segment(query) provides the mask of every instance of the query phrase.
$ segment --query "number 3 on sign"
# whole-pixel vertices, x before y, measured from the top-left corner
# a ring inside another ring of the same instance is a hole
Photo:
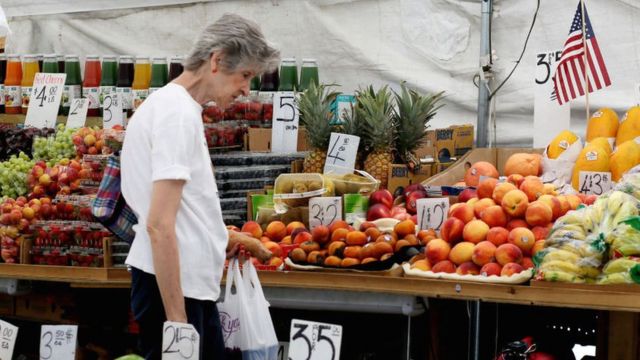
[[[586,195],[601,195],[608,191],[612,188],[611,177],[611,172],[602,172],[580,171],[579,176],[579,192]]]
[[[330,324],[293,319],[291,323],[288,360],[339,360],[342,334],[342,326]]]
[[[433,229],[439,232],[448,215],[449,207],[449,198],[426,198],[416,200],[419,230],[424,230]]]
[[[124,126],[122,104],[122,102],[117,93],[113,93],[105,95],[103,105],[103,126],[105,129],[115,127],[113,126],[119,125]]]
[[[309,200],[309,224],[311,229],[317,226],[321,225],[330,226],[334,221],[342,219],[342,197],[314,197]]]
[[[197,360],[199,359],[199,334],[191,324],[181,323],[166,321],[163,328],[162,353],[162,360],[192,359]]]

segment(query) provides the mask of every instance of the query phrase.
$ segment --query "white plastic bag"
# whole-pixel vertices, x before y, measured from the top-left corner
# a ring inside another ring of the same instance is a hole
[[[245,285],[240,272],[238,260],[234,258],[229,263],[226,282],[224,300],[218,304],[218,309],[220,316],[220,320],[226,349],[233,351],[241,351],[244,345],[243,341],[250,335],[242,325],[243,311],[245,294]]]
[[[561,188],[567,184],[571,184],[572,175],[575,162],[583,148],[581,140],[580,138],[572,144],[556,159],[550,159],[547,154],[547,150],[544,151],[542,162],[543,174],[541,178],[544,183],[553,183],[557,188]]]

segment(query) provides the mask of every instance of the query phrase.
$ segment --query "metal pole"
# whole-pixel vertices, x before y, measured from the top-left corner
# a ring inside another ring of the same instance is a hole
[[[489,135],[488,133],[490,113],[489,99],[490,93],[490,87],[492,82],[490,74],[491,70],[491,28],[492,6],[492,0],[481,0],[482,9],[481,20],[480,58],[480,62],[481,72],[486,76],[481,76],[479,83],[477,132],[476,147],[487,147]]]

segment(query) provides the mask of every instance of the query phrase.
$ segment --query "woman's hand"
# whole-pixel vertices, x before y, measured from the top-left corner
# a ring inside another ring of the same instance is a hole
[[[238,245],[241,245],[250,253],[263,263],[269,260],[273,256],[271,252],[263,245],[261,241],[243,233],[237,232],[229,229],[229,243],[227,249],[227,254],[228,258],[230,253],[232,256],[237,254],[239,248],[234,248]]]

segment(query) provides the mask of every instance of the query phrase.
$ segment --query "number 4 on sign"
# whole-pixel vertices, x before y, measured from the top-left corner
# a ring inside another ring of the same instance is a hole
[[[425,198],[423,199],[418,199],[416,203],[417,205],[418,225],[420,230],[434,229],[435,231],[439,232],[443,224],[447,217],[449,209],[449,198]]]

